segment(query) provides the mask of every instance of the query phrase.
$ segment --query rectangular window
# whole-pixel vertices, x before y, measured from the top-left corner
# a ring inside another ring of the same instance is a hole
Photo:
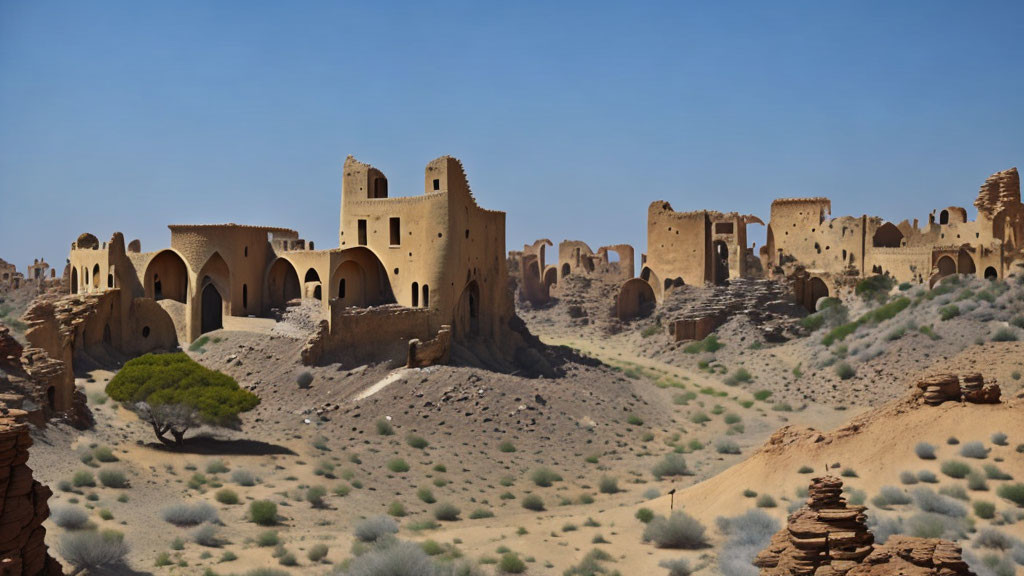
[[[720,222],[715,224],[715,234],[732,234],[734,230],[733,223],[729,222]]]
[[[363,246],[367,246],[367,221],[361,218],[358,222],[358,241],[359,245]]]
[[[392,217],[389,221],[390,237],[390,246],[396,246],[400,245],[401,241],[400,218],[396,217]]]
[[[439,179],[434,179],[433,182],[433,190],[438,191],[439,189],[440,183]]]

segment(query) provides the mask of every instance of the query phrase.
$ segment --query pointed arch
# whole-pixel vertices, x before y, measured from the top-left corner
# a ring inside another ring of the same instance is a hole
[[[146,297],[158,300],[166,298],[183,303],[187,303],[189,282],[189,270],[182,256],[172,249],[165,249],[156,254],[147,265],[144,277],[144,291]]]
[[[287,258],[278,258],[273,263],[268,271],[267,282],[270,306],[274,308],[284,308],[288,301],[301,298],[302,294],[298,273],[293,264]]]
[[[231,274],[227,263],[218,252],[214,252],[202,267],[199,274],[200,315],[203,327],[214,326],[220,327],[223,315],[231,315]],[[216,296],[209,289],[210,285],[215,288]],[[202,332],[210,331],[203,328]]]
[[[456,308],[454,333],[456,337],[460,339],[474,338],[480,336],[480,312],[481,306],[479,285],[475,280],[471,280],[465,287],[462,292]]]

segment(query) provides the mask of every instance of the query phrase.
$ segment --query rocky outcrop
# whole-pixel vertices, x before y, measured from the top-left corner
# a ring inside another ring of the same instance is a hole
[[[848,506],[842,496],[842,480],[832,475],[813,479],[806,505],[789,516],[787,526],[775,534],[767,548],[758,554],[754,562],[762,576],[965,576],[972,574],[961,556],[961,549],[951,541],[898,536],[893,536],[883,545],[876,544],[866,524],[865,506]]]
[[[916,384],[917,394],[924,403],[932,406],[936,406],[949,401],[982,404],[992,404],[1000,402],[1001,392],[999,385],[995,383],[986,384],[981,373],[971,373],[964,376],[962,381],[956,374],[944,373],[922,379]]]
[[[26,465],[29,454],[28,449],[32,442],[27,424],[16,422],[9,412],[1,412],[0,417],[0,576],[44,576],[59,575],[63,573],[60,565],[48,552],[45,542],[45,530],[43,523],[49,515],[47,500],[52,494],[51,490],[33,479],[31,469]]]
[[[1021,200],[1020,191],[1020,181],[1018,172],[1016,168],[998,172],[989,176],[979,190],[979,194],[974,204],[980,213],[984,213],[993,216],[1007,208],[1019,205]]]

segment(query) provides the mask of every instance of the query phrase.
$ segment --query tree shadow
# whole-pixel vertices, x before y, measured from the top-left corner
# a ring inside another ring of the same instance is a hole
[[[203,436],[187,438],[181,447],[169,446],[159,442],[150,442],[144,445],[152,449],[166,452],[186,454],[213,455],[248,455],[252,456],[273,455],[297,455],[294,451],[286,447],[257,440],[245,439],[225,439]]]

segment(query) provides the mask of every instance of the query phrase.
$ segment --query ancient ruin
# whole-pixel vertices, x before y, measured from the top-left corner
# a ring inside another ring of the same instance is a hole
[[[597,277],[621,282],[634,276],[634,248],[627,244],[600,246],[596,253],[584,241],[564,240],[559,243],[557,264],[546,264],[546,247],[554,246],[549,239],[539,239],[534,244],[524,246],[523,251],[510,251],[508,257],[509,273],[517,285],[520,300],[538,306],[549,302],[559,282],[574,274],[589,277]]]
[[[961,557],[961,548],[954,543],[944,540],[897,536],[890,537],[886,544],[876,544],[866,522],[866,507],[848,505],[842,495],[843,482],[839,477],[823,476],[812,480],[806,505],[789,516],[787,526],[775,534],[767,548],[758,554],[754,562],[762,576],[850,576],[907,574],[922,575],[966,575],[972,573]]]
[[[447,359],[446,342],[486,342],[510,359],[519,339],[508,325],[514,314],[504,261],[505,213],[484,210],[476,204],[460,162],[446,155],[427,164],[423,195],[391,199],[384,173],[349,156],[344,165],[338,248],[317,250],[291,229],[240,225],[171,225],[170,248],[143,253],[137,240],[126,244],[120,232],[102,244],[91,234],[82,234],[71,248],[70,293],[105,300],[94,307],[105,320],[79,341],[84,347],[101,340],[130,355],[193,341],[204,333],[225,327],[243,328],[252,317],[273,317],[296,300],[318,301],[322,322],[302,355],[305,362],[314,363],[343,357],[358,360],[388,360],[419,365]],[[440,346],[417,345],[416,359],[408,357],[412,340],[444,344]],[[451,339],[438,336],[450,331]]]

